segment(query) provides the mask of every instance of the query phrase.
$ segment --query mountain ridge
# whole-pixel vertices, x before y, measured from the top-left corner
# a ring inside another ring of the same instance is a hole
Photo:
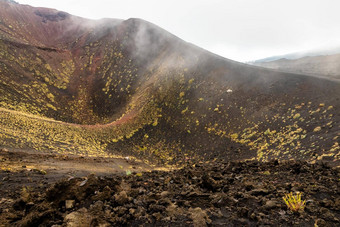
[[[216,55],[186,42],[151,23],[138,19],[118,20],[114,19],[88,20],[53,10],[0,2],[0,13],[4,16],[0,23],[0,107],[9,111],[0,111],[1,123],[0,141],[3,147],[12,147],[42,151],[47,150],[60,153],[67,152],[98,156],[111,154],[135,157],[152,163],[182,165],[188,162],[211,161],[220,158],[231,160],[258,159],[263,161],[273,159],[299,159],[313,161],[328,160],[336,164],[339,160],[339,151],[336,142],[339,136],[339,120],[338,101],[340,96],[339,83],[309,76],[278,72],[235,62]],[[55,120],[42,121],[40,117],[46,117]]]

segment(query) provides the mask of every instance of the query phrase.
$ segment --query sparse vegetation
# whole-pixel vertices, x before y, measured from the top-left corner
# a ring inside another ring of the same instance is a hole
[[[300,212],[304,210],[306,204],[306,200],[302,200],[301,198],[302,194],[301,192],[297,192],[294,196],[292,192],[288,194],[286,194],[283,198],[283,199],[288,208],[293,212]]]

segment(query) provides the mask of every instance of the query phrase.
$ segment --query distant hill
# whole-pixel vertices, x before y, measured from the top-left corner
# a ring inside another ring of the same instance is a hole
[[[330,78],[336,79],[340,79],[340,54],[335,54],[333,55],[327,55],[315,56],[309,57],[309,56],[296,59],[288,59],[284,58],[277,60],[273,61],[261,62],[255,62],[254,65],[256,65],[277,70],[295,73],[305,74]]]
[[[340,82],[297,74],[280,72],[239,63],[216,55],[184,41],[155,25],[140,19],[121,20],[117,19],[89,20],[51,9],[33,7],[0,0],[0,146],[5,147],[64,153],[84,154],[94,156],[114,155],[135,157],[151,163],[184,165],[189,162],[210,162],[220,158],[227,160],[237,160],[254,159],[264,161],[272,159],[294,159],[339,162],[339,116]]]
[[[265,62],[269,62],[278,60],[283,59],[287,59],[292,60],[301,58],[305,57],[320,56],[325,55],[329,55],[340,54],[340,46],[335,46],[331,48],[323,48],[314,50],[298,52],[281,55],[273,56],[249,62],[251,64],[256,64]]]

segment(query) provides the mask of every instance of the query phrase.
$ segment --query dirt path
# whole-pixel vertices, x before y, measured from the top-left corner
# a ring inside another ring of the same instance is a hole
[[[128,157],[124,158],[115,158],[87,157],[71,155],[64,155],[49,153],[49,154],[30,151],[0,149],[0,227],[5,221],[1,219],[1,214],[5,212],[12,206],[14,201],[22,196],[23,190],[44,191],[53,184],[63,179],[67,179],[85,177],[91,174],[98,176],[111,176],[115,174],[119,174],[124,175],[135,172],[140,172],[149,171],[154,169],[143,163],[132,160]]]
[[[10,172],[41,171],[47,177],[57,174],[76,176],[76,177],[93,173],[97,175],[106,175],[120,172],[124,172],[128,170],[141,171],[146,171],[151,170],[151,167],[143,163],[132,160],[128,157],[124,158],[114,158],[92,157],[59,154],[47,153],[42,153],[31,151],[13,150],[9,151],[6,149],[0,149],[0,161],[2,170]]]

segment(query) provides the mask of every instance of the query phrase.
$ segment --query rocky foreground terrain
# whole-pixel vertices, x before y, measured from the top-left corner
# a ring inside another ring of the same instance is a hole
[[[298,161],[273,161],[264,163],[255,161],[241,162],[224,162],[219,159],[214,162],[190,164],[179,170],[167,171],[154,170],[149,172],[142,172],[135,170],[113,174],[94,174],[63,178],[50,171],[45,172],[24,170],[17,172],[0,172],[1,181],[0,188],[2,196],[0,203],[0,221],[5,226],[162,226],[337,226],[340,218],[340,174],[339,169],[332,168],[325,164],[310,164]],[[282,198],[288,192],[302,192],[302,199],[306,201],[305,210],[294,213],[288,209]],[[11,182],[21,180],[21,185],[6,191]],[[57,183],[53,184],[47,184],[52,181]]]

